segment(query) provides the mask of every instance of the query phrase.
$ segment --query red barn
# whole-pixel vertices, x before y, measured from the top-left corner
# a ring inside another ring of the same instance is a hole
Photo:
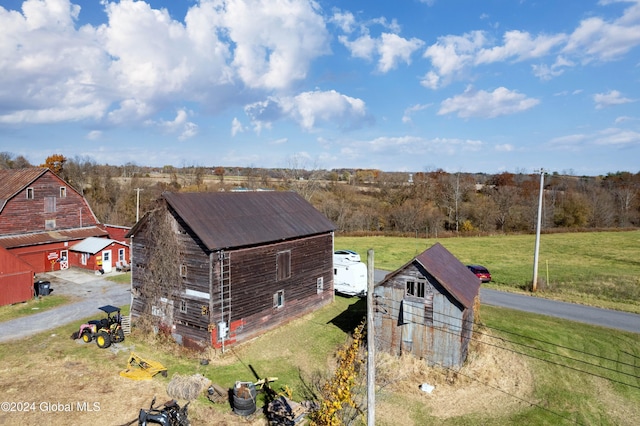
[[[37,273],[68,268],[69,247],[74,244],[89,237],[108,237],[108,231],[100,228],[99,223],[86,200],[80,193],[47,168],[28,168],[24,169],[0,170],[0,245],[29,265]]]

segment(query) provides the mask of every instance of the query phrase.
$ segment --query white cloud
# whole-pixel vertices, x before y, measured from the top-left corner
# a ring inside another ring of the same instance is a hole
[[[513,58],[519,61],[534,58],[538,58],[548,54],[551,49],[563,42],[566,38],[564,34],[550,35],[541,35],[533,38],[529,33],[520,31],[507,31],[503,37],[503,45],[494,47],[487,49],[482,49],[478,51],[475,59],[475,64],[484,64],[507,60]]]
[[[430,106],[430,104],[417,104],[405,109],[402,119],[403,124],[404,123],[410,123],[413,121],[412,120],[411,116],[416,112],[422,111]]]
[[[456,113],[458,117],[465,118],[494,118],[500,116],[513,114],[527,110],[537,105],[539,100],[532,98],[527,98],[526,95],[521,94],[516,91],[511,91],[503,87],[499,87],[492,92],[487,92],[482,90],[477,91],[470,87],[468,87],[463,94],[446,99],[442,103],[437,115],[443,115]]]
[[[433,66],[439,75],[450,77],[461,71],[475,62],[475,56],[477,51],[487,42],[484,33],[480,31],[475,31],[459,36],[451,35],[440,37],[436,43],[428,47],[424,53],[424,57],[430,59]]]
[[[354,57],[362,59],[371,60],[376,49],[377,42],[369,34],[365,34],[350,42],[346,36],[339,36],[338,40],[350,51],[352,57]]]
[[[0,104],[14,105],[13,109],[4,109],[0,114],[0,123],[39,123],[73,121],[91,119],[117,125],[147,120],[179,99],[203,104],[211,110],[220,110],[227,104],[242,101],[230,94],[244,88],[247,97],[288,88],[295,82],[305,78],[312,61],[319,56],[329,53],[329,36],[316,3],[305,0],[282,0],[277,3],[267,0],[233,0],[197,2],[189,8],[183,21],[174,20],[165,9],[155,9],[145,1],[101,2],[106,20],[105,24],[76,26],[81,6],[71,4],[69,0],[26,0],[22,5],[22,12],[0,8],[0,71],[3,78],[3,89],[0,93]]]
[[[640,146],[640,133],[634,131],[624,130],[616,128],[610,128],[602,131],[599,136],[595,138],[594,143],[598,145],[613,146],[623,147],[630,146]]]
[[[424,44],[421,40],[414,38],[407,40],[395,34],[383,33],[378,45],[378,51],[380,55],[380,59],[378,65],[378,70],[385,73],[396,67],[398,62],[402,61],[407,64],[411,63],[411,55]]]
[[[615,20],[607,21],[599,17],[591,17],[582,21],[578,27],[573,31],[563,51],[583,57],[586,62],[594,59],[602,61],[615,60],[640,44],[640,2],[633,1],[630,7],[626,9],[621,17]],[[609,4],[610,2],[601,4]]]
[[[640,133],[633,131],[616,128],[608,128],[589,134],[576,134],[555,138],[549,141],[549,145],[554,148],[570,151],[579,151],[584,149],[591,145],[595,145],[609,147],[625,148],[633,146],[640,146]]]
[[[287,88],[292,81],[303,79],[306,75],[312,60],[319,56],[329,53],[328,34],[322,17],[314,8],[315,3],[298,0],[282,0],[275,3],[270,0],[227,0],[223,19],[229,35],[235,45],[233,64],[243,82],[250,87],[272,89]]]
[[[93,130],[88,133],[86,137],[89,140],[99,140],[102,136],[103,132],[98,130]]]
[[[335,11],[333,15],[330,20],[330,21],[338,26],[343,32],[347,33],[351,33],[356,25],[355,18],[352,13],[348,12]]]
[[[623,97],[619,91],[615,90],[612,90],[607,93],[600,93],[593,96],[594,101],[596,104],[596,109],[600,109],[611,106],[624,104],[634,102],[634,100],[627,98]]]
[[[245,106],[245,111],[252,121],[256,129],[261,129],[265,126],[283,118],[288,118],[295,121],[306,131],[314,130],[319,122],[331,124],[343,129],[351,129],[360,127],[369,119],[365,104],[362,100],[350,97],[332,90],[330,91],[320,91],[304,92],[296,96],[288,97],[272,97],[264,101]]]
[[[371,21],[359,24],[360,30],[360,35],[352,40],[348,37],[344,35],[338,36],[338,41],[348,49],[352,57],[368,60],[372,60],[377,56],[377,70],[385,74],[396,67],[400,61],[407,64],[411,64],[411,55],[423,46],[424,42],[417,38],[406,39],[398,35],[401,29],[400,26],[395,19],[390,22],[383,17],[371,20]],[[345,33],[351,33],[356,23],[353,15],[349,14],[347,19],[348,25],[342,28]],[[376,37],[372,37],[370,26],[374,25],[381,26],[386,30]],[[345,21],[344,15],[339,15],[339,22]]]
[[[511,144],[499,144],[494,147],[495,150],[499,152],[510,152],[514,151],[515,147]]]
[[[176,112],[176,116],[172,121],[161,120],[157,121],[149,120],[145,124],[152,126],[156,126],[162,129],[165,133],[172,134],[178,134],[178,138],[181,142],[194,136],[198,133],[198,127],[195,123],[188,121],[188,117],[189,113],[185,110],[181,109]]]
[[[232,121],[231,128],[231,135],[234,136],[245,131],[245,129],[241,122],[235,117],[234,117]]]

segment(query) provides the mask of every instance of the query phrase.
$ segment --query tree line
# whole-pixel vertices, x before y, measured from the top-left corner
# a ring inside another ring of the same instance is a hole
[[[88,158],[78,157],[69,159],[60,154],[53,154],[41,166],[48,167],[85,196],[100,222],[108,224],[130,226],[149,209],[163,191],[293,190],[299,193],[336,224],[338,232],[359,233],[414,234],[429,237],[462,234],[524,233],[535,231],[539,196],[540,174],[503,172],[499,174],[467,173],[448,173],[442,170],[412,173],[361,169],[320,170],[306,168],[294,161],[286,168],[166,166],[157,168],[128,163],[120,166],[99,164]],[[546,230],[562,230],[632,228],[640,226],[640,173],[617,172],[601,176],[574,176],[553,172],[544,176],[542,228]],[[33,167],[24,157],[0,152],[0,169]]]

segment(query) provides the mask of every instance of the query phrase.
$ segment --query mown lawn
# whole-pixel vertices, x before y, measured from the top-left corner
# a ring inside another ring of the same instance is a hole
[[[602,232],[551,234],[541,236],[538,277],[539,281],[538,292],[540,296],[603,307],[640,313],[640,231]],[[528,291],[533,275],[535,235],[503,235],[499,236],[436,239],[387,237],[336,237],[335,249],[351,249],[359,252],[365,262],[368,249],[374,249],[375,268],[393,271],[438,241],[465,264],[474,263],[484,265],[491,271],[493,280],[487,287],[511,291]]]

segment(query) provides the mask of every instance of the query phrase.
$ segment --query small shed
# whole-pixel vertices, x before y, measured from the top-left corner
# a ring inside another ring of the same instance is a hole
[[[0,306],[23,302],[31,299],[34,295],[34,270],[30,265],[0,246]]]
[[[111,272],[115,269],[118,270],[129,266],[129,246],[122,242],[106,238],[90,237],[70,247],[69,252],[69,266],[73,266],[85,269],[107,273]]]
[[[396,355],[408,353],[425,360],[431,365],[440,365],[446,367],[457,367],[462,366],[467,356],[469,342],[472,335],[474,312],[474,302],[479,293],[480,282],[475,275],[440,243],[437,243],[388,276],[374,288],[376,349]]]

